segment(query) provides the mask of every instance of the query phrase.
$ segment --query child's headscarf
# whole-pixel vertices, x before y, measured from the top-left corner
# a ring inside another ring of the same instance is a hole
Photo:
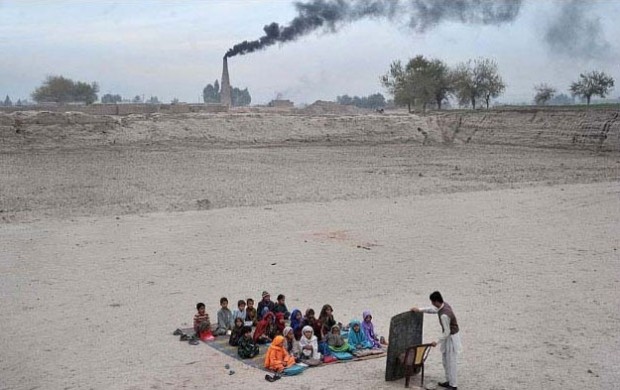
[[[282,348],[284,343],[284,337],[282,336],[276,336],[272,342],[271,345],[271,347]]]
[[[297,320],[296,317],[297,313],[301,313],[302,312],[298,309],[293,309],[293,310],[290,317],[291,319],[290,325],[293,329],[294,330],[298,329],[300,327],[303,320],[303,315],[301,320]]]
[[[284,329],[286,326],[285,322],[284,321],[284,313],[279,312],[275,314],[275,323],[277,327],[279,332],[283,333]]]
[[[312,336],[310,338],[311,340],[314,335],[314,330],[311,326],[307,325],[302,328],[302,338],[304,338],[306,337],[304,333],[309,331],[312,332]]]
[[[371,345],[361,327],[359,320],[351,320],[350,325],[348,339],[349,344],[353,347],[355,347],[358,345],[362,345],[363,348],[369,348]],[[354,327],[356,325],[360,326],[359,332],[355,332]]]
[[[363,312],[363,319],[361,323],[361,327],[363,331],[369,342],[370,342],[376,347],[380,347],[380,344],[376,335],[375,334],[374,329],[374,325],[371,320],[369,324],[366,320],[365,322],[366,317],[371,316],[373,314],[369,311],[371,310],[367,310]]]

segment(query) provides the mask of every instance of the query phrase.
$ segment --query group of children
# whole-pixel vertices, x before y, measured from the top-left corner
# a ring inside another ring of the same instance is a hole
[[[360,354],[365,350],[379,349],[386,343],[383,337],[379,338],[375,332],[370,311],[363,311],[363,321],[354,320],[344,327],[334,319],[332,307],[327,304],[323,306],[317,319],[313,309],[307,309],[304,316],[298,309],[289,312],[285,303],[285,296],[281,294],[277,296],[277,302],[272,302],[269,292],[263,291],[261,300],[255,309],[253,299],[239,300],[235,311],[228,308],[228,300],[224,297],[220,299],[220,309],[217,313],[217,325],[213,328],[203,303],[197,303],[197,312],[194,318],[194,329],[198,337],[204,341],[212,340],[217,336],[229,335],[229,345],[238,347],[238,353],[241,358],[252,358],[259,354],[259,344],[270,344],[264,362],[265,368],[279,373],[298,362],[303,362],[310,366],[321,364],[325,357],[337,353],[349,353]],[[348,330],[348,337],[343,337],[343,333]]]

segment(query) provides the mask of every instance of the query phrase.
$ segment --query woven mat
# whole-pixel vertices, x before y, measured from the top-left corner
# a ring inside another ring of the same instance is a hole
[[[260,352],[256,357],[249,359],[241,359],[237,353],[237,347],[231,346],[228,344],[229,336],[218,336],[212,341],[201,342],[198,346],[205,345],[209,346],[230,357],[260,370],[267,371],[264,367],[264,361],[267,350],[269,348],[269,344],[259,345]],[[386,351],[382,349],[382,353],[377,353],[361,357],[355,357],[350,360],[340,360],[333,363],[323,364],[315,367],[322,367],[330,364],[343,363],[373,359],[385,357],[386,355]],[[194,335],[194,328],[180,328],[183,332],[189,336]]]

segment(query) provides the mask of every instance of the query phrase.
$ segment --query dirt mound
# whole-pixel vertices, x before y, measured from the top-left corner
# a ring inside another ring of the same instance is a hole
[[[353,106],[349,105],[342,105],[334,102],[317,100],[317,101],[301,110],[304,114],[317,115],[359,115],[364,114],[370,111]]]

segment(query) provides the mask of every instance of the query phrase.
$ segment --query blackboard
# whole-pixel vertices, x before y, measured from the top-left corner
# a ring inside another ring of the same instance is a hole
[[[418,344],[422,344],[423,336],[423,314],[409,311],[392,317],[390,324],[388,352],[387,353],[385,378],[386,382],[400,379],[404,377],[404,370],[398,359],[399,355],[405,351],[407,347]]]

